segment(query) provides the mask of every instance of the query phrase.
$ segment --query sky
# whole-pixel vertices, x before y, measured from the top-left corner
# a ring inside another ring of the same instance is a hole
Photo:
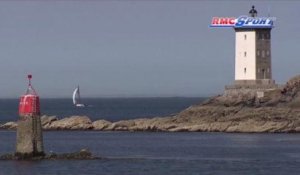
[[[272,31],[272,58],[273,78],[278,84],[283,84],[293,76],[300,74],[300,59],[299,55],[300,47],[300,10],[300,1],[251,1],[234,0],[228,1],[214,0],[210,1],[200,0],[124,0],[74,1],[70,0],[60,1],[32,0],[34,1],[0,1],[0,98],[17,98],[24,93],[27,87],[27,74],[33,74],[33,84],[41,98],[71,98],[72,92],[76,86],[80,84],[81,96],[86,97],[189,97],[209,96],[223,93],[225,85],[233,84],[234,78],[234,59],[235,37],[233,28],[208,28],[213,16],[237,17],[241,15],[247,15],[253,4],[256,8],[260,17],[270,15],[276,17],[275,27]]]

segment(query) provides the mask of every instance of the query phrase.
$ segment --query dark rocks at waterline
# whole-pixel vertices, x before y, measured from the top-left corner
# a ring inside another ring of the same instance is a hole
[[[0,160],[88,160],[97,159],[101,159],[100,157],[96,157],[92,155],[92,154],[89,150],[85,149],[81,149],[80,151],[71,153],[65,153],[59,154],[53,153],[37,155],[30,155],[12,154],[8,154],[2,155],[0,156]]]

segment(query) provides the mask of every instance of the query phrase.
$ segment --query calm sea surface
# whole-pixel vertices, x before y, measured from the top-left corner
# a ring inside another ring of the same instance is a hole
[[[63,175],[102,174],[128,175],[145,174],[168,174],[181,175],[192,174],[245,175],[269,174],[296,175],[300,174],[300,134],[237,134],[215,133],[186,133],[142,132],[109,132],[79,131],[53,131],[51,132],[44,132],[44,143],[46,151],[63,152],[67,152],[76,151],[82,148],[89,148],[95,155],[105,157],[108,159],[98,160],[86,160],[34,161],[0,161],[0,175],[15,174],[29,175],[34,174],[59,174]],[[15,131],[0,131],[0,153],[13,152],[15,141]]]
[[[104,98],[84,99],[84,103],[88,105],[88,107],[82,108],[77,108],[73,106],[71,99],[41,99],[41,110],[42,114],[49,115],[54,115],[60,118],[75,115],[85,115],[91,118],[93,121],[99,119],[105,119],[111,121],[115,121],[119,120],[136,118],[147,117],[163,116],[177,113],[191,105],[198,104],[207,98],[183,98],[177,97],[179,98]],[[15,121],[18,119],[18,109],[19,99],[0,99],[0,122]]]
[[[48,175],[56,174],[67,175],[104,174],[126,175],[149,174],[172,174],[176,175],[197,174],[238,175],[271,174],[290,174],[300,175],[300,134],[255,134],[201,133],[183,132],[177,133],[155,132],[112,132],[78,131],[46,131],[44,135],[44,142],[45,152],[53,151],[58,153],[73,152],[85,148],[91,150],[93,154],[106,158],[101,160],[85,160],[35,161],[0,161],[0,175],[7,175],[12,174],[19,175],[35,175],[39,174]],[[78,109],[73,107],[69,99],[41,99],[42,113],[62,117],[73,115],[88,115],[92,120],[103,119],[114,121],[123,119],[169,115],[178,112],[191,105],[200,103],[205,98],[147,98],[117,99],[89,99],[85,101],[91,107]],[[17,119],[18,100],[0,100],[0,112],[1,122]],[[11,153],[15,151],[15,131],[9,131],[1,130],[0,135],[0,154]]]

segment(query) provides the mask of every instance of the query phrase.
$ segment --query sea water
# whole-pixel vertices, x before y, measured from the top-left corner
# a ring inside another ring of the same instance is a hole
[[[245,175],[262,174],[300,174],[300,134],[246,134],[222,133],[180,132],[176,133],[160,132],[112,132],[90,131],[45,131],[44,136],[44,142],[45,152],[64,153],[78,151],[83,148],[89,149],[93,154],[105,158],[100,160],[53,160],[31,161],[0,161],[0,175],[13,174],[17,175],[46,174],[78,175],[85,174],[123,174],[127,175],[146,174],[175,174],[215,174],[224,175],[241,174]],[[105,119],[113,121],[132,118],[160,116],[175,114],[188,106],[201,103],[205,98],[150,98],[116,99],[90,99],[85,102],[91,107],[85,108],[74,108],[70,103],[70,99],[45,99],[41,101],[42,110],[44,114],[62,117],[73,115],[88,115],[92,120]],[[0,100],[0,112],[1,122],[15,120],[17,116],[18,99]],[[16,135],[15,131],[1,130],[0,135],[0,154],[14,153]]]
[[[250,134],[183,132],[178,133],[156,132],[107,132],[85,131],[48,131],[44,133],[44,143],[46,152],[52,151],[59,153],[77,151],[85,147],[94,153],[92,154],[106,158],[101,160],[53,160],[31,161],[0,161],[0,175],[15,174],[15,175],[22,174],[60,174],[64,175],[101,174],[129,175],[144,174],[148,175],[157,174],[187,175],[194,174],[240,175],[275,174],[300,174],[300,134]],[[14,150],[15,138],[15,131],[0,131],[0,153],[6,153]]]
[[[85,115],[91,118],[91,120],[105,119],[106,120],[113,121],[137,118],[151,117],[172,115],[177,113],[191,105],[199,104],[206,99],[208,99],[204,97],[192,98],[170,97],[172,98],[95,98],[83,99],[83,103],[85,103],[88,107],[75,107],[72,103],[72,99],[45,99],[41,98],[41,111],[42,115],[53,115],[59,118],[68,117],[74,115]],[[18,118],[18,109],[19,99],[0,99],[0,123],[11,121],[16,121]]]

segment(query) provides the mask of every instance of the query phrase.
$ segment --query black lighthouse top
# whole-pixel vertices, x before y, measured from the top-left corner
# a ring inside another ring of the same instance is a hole
[[[251,10],[249,12],[249,16],[254,17],[258,16],[257,15],[257,11],[255,10],[255,6],[253,5]]]

